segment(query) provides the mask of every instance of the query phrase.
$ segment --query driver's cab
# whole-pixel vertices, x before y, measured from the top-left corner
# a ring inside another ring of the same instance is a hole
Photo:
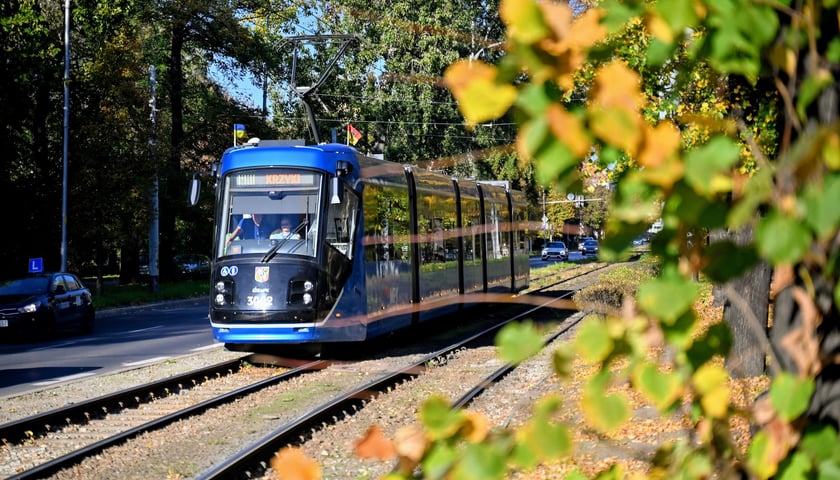
[[[295,169],[272,168],[236,172],[224,177],[223,186],[220,192],[220,209],[215,253],[217,258],[248,254],[288,254],[314,256],[318,254],[317,228],[320,221],[319,215],[322,203],[323,174]]]

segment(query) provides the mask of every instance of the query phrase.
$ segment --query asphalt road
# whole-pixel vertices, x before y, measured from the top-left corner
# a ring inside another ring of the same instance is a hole
[[[172,302],[138,308],[129,308],[97,312],[96,323],[93,333],[85,335],[69,333],[50,341],[34,342],[0,342],[0,398],[46,387],[50,385],[82,377],[104,374],[157,362],[209,348],[222,348],[213,338],[207,317],[208,307],[206,298],[186,301]]]

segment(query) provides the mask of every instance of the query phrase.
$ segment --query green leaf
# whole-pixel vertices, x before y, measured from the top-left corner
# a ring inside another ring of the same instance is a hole
[[[743,192],[743,197],[732,206],[729,213],[727,222],[730,228],[735,230],[743,226],[752,221],[755,217],[760,205],[770,199],[773,193],[774,186],[773,185],[774,180],[771,173],[771,169],[761,169],[748,180]]]
[[[819,77],[812,75],[806,77],[800,86],[799,95],[797,95],[796,108],[797,113],[801,119],[807,119],[807,109],[811,104],[821,93],[826,88],[834,84],[834,79],[827,71],[825,76]]]
[[[603,432],[609,433],[623,425],[629,417],[629,408],[625,395],[607,393],[607,388],[610,376],[609,371],[601,371],[591,378],[585,385],[581,402],[581,407],[590,425]]]
[[[710,326],[702,336],[695,341],[695,345],[701,345],[707,351],[708,355],[705,361],[711,360],[712,357],[717,356],[726,357],[730,352],[733,342],[733,338],[732,331],[728,323],[724,322],[720,322]]]
[[[606,13],[601,22],[612,34],[625,27],[625,23],[635,17],[642,15],[644,12],[644,2],[627,2],[615,0],[604,1],[602,6],[605,13]]]
[[[650,41],[646,55],[646,59],[648,64],[653,67],[662,67],[667,61],[671,59],[676,50],[676,43],[666,43],[654,37]]]
[[[613,339],[610,337],[606,328],[604,328],[603,323],[594,317],[588,317],[582,324],[579,329],[575,342],[575,348],[579,355],[586,361],[592,363],[600,362],[607,358],[614,346]]]
[[[785,216],[775,210],[759,221],[756,231],[756,241],[759,253],[775,264],[786,263],[794,264],[802,258],[810,245],[811,237],[806,227],[796,219]]]
[[[571,375],[574,358],[574,352],[571,346],[567,344],[563,344],[554,351],[552,355],[552,364],[555,374],[562,378],[566,378]]]
[[[662,272],[661,276],[640,286],[637,293],[637,300],[640,307],[645,311],[667,324],[671,324],[684,313],[690,309],[697,295],[697,285],[672,270],[667,270]]]
[[[654,365],[646,363],[636,367],[633,375],[635,387],[651,402],[661,411],[665,411],[674,405],[679,396],[682,391],[682,380],[676,373],[670,372],[662,372]]]
[[[806,213],[806,220],[811,228],[817,233],[818,237],[826,238],[836,232],[840,223],[840,202],[836,201],[840,198],[840,175],[832,174],[826,177],[822,189],[818,185],[810,184],[805,187],[803,194],[803,201]]]
[[[496,337],[496,344],[499,350],[499,356],[503,361],[514,364],[518,364],[537,353],[542,349],[543,343],[542,337],[531,322],[516,322],[505,325]]]
[[[818,473],[817,480],[836,480],[840,479],[840,460],[833,459],[820,462],[817,468]]]
[[[564,179],[568,180],[567,176],[577,167],[578,163],[577,159],[566,145],[562,142],[553,137],[547,140],[546,145],[535,154],[535,163],[537,167],[536,174],[540,183],[545,184],[556,183]]]
[[[771,438],[766,431],[762,430],[757,433],[753,438],[747,453],[747,464],[752,474],[761,479],[768,479],[777,471],[777,465],[771,459],[774,453],[775,447]]]
[[[464,450],[462,458],[455,466],[449,478],[456,480],[486,480],[503,478],[506,471],[506,456],[496,444],[484,444],[468,444]]]
[[[697,323],[696,318],[693,312],[688,311],[671,324],[660,324],[667,342],[672,345],[681,348],[687,348],[692,344],[692,340]]]
[[[703,270],[710,280],[716,283],[724,283],[730,280],[738,277],[747,272],[757,264],[759,259],[757,254],[753,248],[749,246],[740,246],[728,240],[724,240],[711,243],[706,251],[709,262]]]
[[[794,480],[807,479],[812,468],[811,462],[809,460],[805,455],[799,452],[795,452],[783,460],[779,466],[779,473],[773,478],[780,480]]]
[[[708,229],[720,228],[726,224],[726,220],[729,210],[728,205],[706,196],[701,195],[695,191],[685,182],[676,182],[670,203],[675,205],[674,212],[687,226],[691,226]]]
[[[840,443],[837,442],[838,434],[837,430],[832,426],[827,424],[809,426],[803,433],[802,439],[799,445],[799,450],[807,454],[813,459],[814,463],[819,463],[834,458],[840,460]]]
[[[706,195],[713,195],[731,190],[731,181],[728,176],[722,175],[740,159],[740,150],[737,144],[730,138],[721,136],[716,136],[703,146],[689,151],[685,156],[685,163],[686,169],[685,174],[686,180],[696,191]]]
[[[537,117],[543,114],[552,102],[546,90],[546,86],[541,84],[529,84],[521,90],[517,99],[515,105],[532,117]]]
[[[772,404],[781,418],[787,421],[791,421],[801,416],[807,409],[814,390],[814,383],[813,379],[799,379],[790,373],[783,371],[775,378],[771,384],[769,393]]]
[[[435,442],[423,459],[421,463],[425,478],[430,479],[442,479],[451,469],[460,456],[460,452],[455,449],[452,445],[444,442]]]
[[[431,396],[424,404],[421,409],[420,416],[421,421],[426,428],[428,434],[431,440],[437,440],[450,438],[459,431],[465,419],[463,412],[452,409],[450,403],[444,398],[440,396]]]
[[[549,126],[545,117],[543,116],[538,116],[521,125],[520,134],[524,139],[525,147],[529,153],[534,154],[542,147],[546,139],[550,137],[550,133]]]
[[[656,11],[666,22],[673,32],[678,34],[682,32],[687,28],[693,28],[697,23],[698,19],[696,14],[695,5],[691,0],[660,0],[652,5]]]

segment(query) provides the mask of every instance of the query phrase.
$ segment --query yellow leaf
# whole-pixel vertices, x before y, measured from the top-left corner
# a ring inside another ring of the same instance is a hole
[[[648,168],[635,172],[631,175],[649,184],[658,186],[667,191],[671,189],[676,182],[683,177],[684,171],[684,164],[677,159],[671,158],[663,165],[657,168]]]
[[[570,34],[574,20],[574,15],[572,9],[568,4],[564,3],[545,2],[538,4],[543,16],[549,27],[552,31],[557,40],[567,38]],[[519,4],[524,2],[515,2]]]
[[[729,405],[729,390],[727,383],[728,374],[722,366],[714,364],[706,364],[697,369],[692,378],[692,382],[700,397],[701,406],[706,413],[713,418],[722,418],[726,415]]]
[[[728,411],[729,403],[729,390],[725,383],[704,394],[703,395],[700,400],[704,411],[712,418],[721,419],[725,417]]]
[[[464,428],[464,436],[466,440],[472,443],[480,443],[486,438],[490,428],[489,420],[482,413],[467,410],[465,413],[467,418]]]
[[[646,102],[645,98],[641,93],[639,76],[621,61],[614,61],[605,65],[598,70],[592,93],[592,98],[594,105],[604,108],[620,108],[630,112],[639,112],[644,106]]]
[[[279,451],[271,460],[271,466],[275,472],[277,480],[320,480],[323,476],[319,465],[315,461],[304,454],[299,448],[291,447],[287,447]]]
[[[564,143],[572,152],[576,156],[581,157],[587,154],[590,150],[592,143],[581,119],[574,114],[567,111],[559,104],[553,103],[547,108],[546,113],[550,129],[554,135]]]
[[[604,9],[598,8],[589,8],[573,22],[571,32],[568,39],[571,45],[570,49],[587,49],[602,41],[607,37],[608,31],[600,22],[605,13]]]
[[[665,43],[672,43],[674,39],[674,34],[667,22],[662,19],[659,15],[654,12],[649,12],[649,15],[646,19],[646,26],[653,36]]]
[[[594,8],[588,10],[575,19],[572,15],[572,11],[566,4],[554,3],[541,3],[540,6],[555,35],[540,42],[539,46],[548,54],[554,57],[554,77],[559,86],[566,90],[571,90],[575,87],[574,76],[583,65],[586,60],[586,50],[607,37],[607,29],[600,25],[600,20],[604,13],[601,9]]]
[[[394,445],[383,433],[381,427],[374,425],[367,430],[365,437],[358,442],[355,447],[355,452],[358,457],[362,459],[367,459],[371,458],[381,460],[387,460],[393,458],[396,452]]]
[[[517,96],[517,89],[511,85],[496,83],[496,68],[479,61],[459,60],[446,69],[444,79],[446,84],[458,102],[460,110],[468,122],[475,124],[500,117],[510,108]]]
[[[640,116],[634,112],[629,112],[623,109],[613,108],[604,109],[600,108],[591,110],[589,123],[593,133],[607,143],[623,150],[631,156],[636,156],[641,141],[644,137],[643,122]]]
[[[507,34],[510,39],[530,45],[550,35],[551,31],[547,25],[536,3],[531,0],[502,0],[499,6],[499,11],[500,17],[507,26]]]
[[[662,166],[665,162],[665,160],[678,151],[681,140],[680,133],[676,127],[670,122],[664,121],[654,127],[645,124],[643,128],[645,133],[644,138],[644,144],[637,160],[638,164],[647,168],[653,168]]]

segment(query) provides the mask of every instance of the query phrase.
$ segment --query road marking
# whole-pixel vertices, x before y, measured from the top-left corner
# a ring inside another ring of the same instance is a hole
[[[139,366],[152,363],[158,362],[169,359],[171,357],[167,357],[157,357],[149,359],[133,362],[128,362],[122,363],[122,366],[130,367],[133,366]]]
[[[67,381],[74,380],[91,376],[95,375],[95,372],[86,372],[67,376],[59,377],[51,380],[40,382],[34,382],[33,385],[38,386],[46,386]]]
[[[138,333],[152,330],[162,328],[163,326],[161,325],[156,326],[142,329],[134,330],[127,333]]]
[[[54,348],[61,348],[74,345],[80,342],[76,341],[69,341],[63,343],[46,345],[44,346],[33,349],[30,351],[39,351],[48,350]]]

